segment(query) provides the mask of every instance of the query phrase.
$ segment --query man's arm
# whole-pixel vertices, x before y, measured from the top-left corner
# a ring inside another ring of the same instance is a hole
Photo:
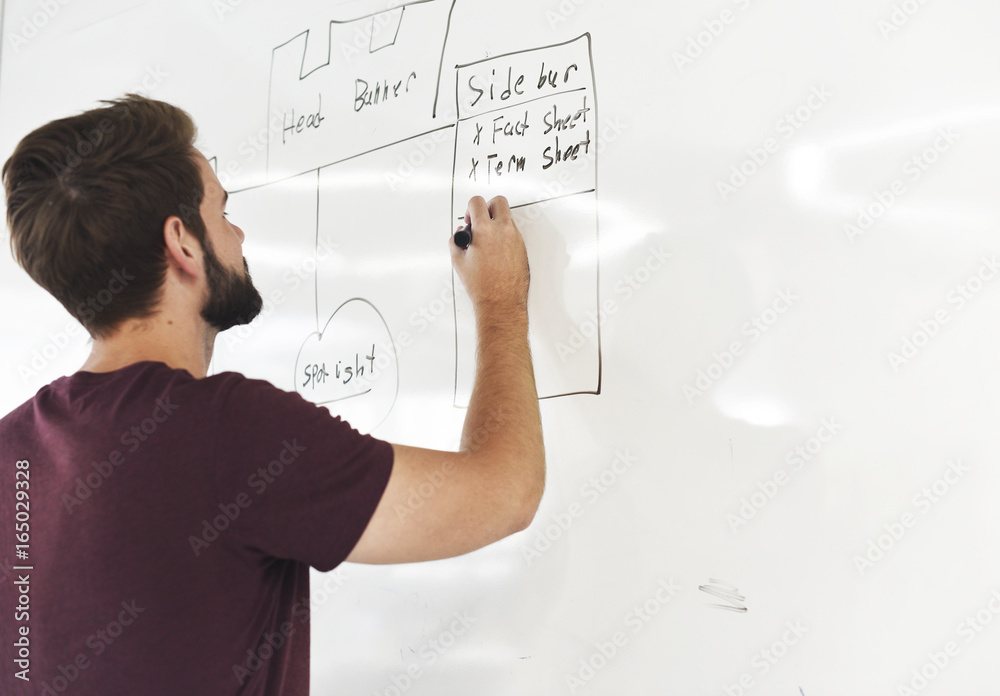
[[[474,304],[478,339],[476,377],[465,421],[459,452],[446,452],[393,444],[394,462],[388,485],[362,537],[346,560],[363,563],[398,563],[440,559],[470,552],[527,527],[533,518],[544,490],[545,460],[538,401],[528,342],[527,299],[529,272],[523,239],[513,223],[506,198],[496,197],[488,203],[478,195],[471,200],[465,218],[474,231],[474,243],[465,251],[450,242],[454,267]],[[420,507],[409,505],[419,488]],[[435,488],[426,496],[428,482]]]

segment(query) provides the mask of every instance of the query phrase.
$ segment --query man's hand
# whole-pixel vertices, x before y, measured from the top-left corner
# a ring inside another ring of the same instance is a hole
[[[466,251],[450,243],[454,267],[475,307],[477,319],[498,319],[492,315],[498,312],[502,316],[526,312],[529,277],[528,260],[523,240],[512,219],[507,199],[502,196],[495,197],[488,203],[479,195],[470,200],[465,217],[466,224],[472,224],[473,242]]]

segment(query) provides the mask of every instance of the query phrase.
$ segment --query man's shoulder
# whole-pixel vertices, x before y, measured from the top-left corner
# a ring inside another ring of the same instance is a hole
[[[160,361],[140,361],[111,372],[97,373],[80,371],[53,380],[0,419],[0,439],[7,441],[36,431],[41,421],[54,419],[59,422],[84,418],[104,418],[104,413],[114,413],[126,419],[136,414],[153,417],[158,422],[176,412],[183,413],[181,420],[199,423],[208,428],[238,431],[241,437],[257,436],[288,422],[317,422],[334,420],[329,411],[306,399],[297,392],[284,390],[267,380],[228,370],[197,378],[185,369],[174,368]]]
[[[234,371],[223,371],[196,380],[182,389],[173,390],[178,400],[192,396],[190,400],[200,404],[208,417],[218,419],[218,424],[242,430],[257,428],[267,431],[286,425],[298,424],[302,427],[328,425],[341,419],[324,407],[306,398],[298,392],[284,389],[265,379],[247,375]]]
[[[40,399],[44,399],[51,394],[59,392],[69,377],[64,375],[57,378],[46,384],[39,387],[34,394],[27,398],[0,418],[0,434],[7,429],[31,419],[34,414],[35,406]]]
[[[298,395],[279,388],[267,380],[248,376],[236,371],[227,370],[210,374],[200,378],[193,376],[188,370],[181,368],[174,368],[160,361],[142,361],[122,368],[123,376],[127,375],[127,382],[142,383],[150,383],[156,388],[194,390],[204,395],[227,394],[236,390],[241,395],[257,394],[270,395]]]
[[[196,381],[199,387],[209,392],[222,393],[229,397],[240,399],[270,399],[300,401],[308,403],[298,392],[282,389],[266,379],[250,376],[234,371],[224,371],[212,374]]]
[[[160,361],[145,360],[132,363],[114,371],[101,373],[81,371],[61,376],[38,388],[36,392],[0,418],[0,429],[30,419],[37,406],[46,401],[55,400],[71,401],[81,398],[91,398],[97,390],[106,389],[120,396],[123,392],[146,393],[193,393],[197,395],[196,401],[207,405],[219,398],[238,404],[241,400],[268,398],[302,398],[296,393],[283,390],[266,380],[247,376],[237,371],[224,371],[198,378],[185,369],[172,367]]]
[[[0,417],[0,440],[5,440],[4,434],[17,423],[20,423],[31,416],[32,410],[32,403],[36,397],[34,395],[4,415]]]

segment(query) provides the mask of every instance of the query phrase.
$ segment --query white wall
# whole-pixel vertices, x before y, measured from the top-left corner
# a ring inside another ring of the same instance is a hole
[[[33,0],[6,2],[0,87],[0,154],[35,126],[137,87],[190,110],[232,196],[251,271],[265,296],[282,292],[264,317],[218,339],[213,370],[236,369],[292,390],[305,364],[360,358],[367,344],[387,356],[365,394],[329,404],[361,427],[389,440],[431,447],[457,446],[473,343],[467,298],[453,287],[446,241],[470,194],[470,161],[492,153],[472,142],[476,124],[527,114],[527,134],[502,137],[496,151],[525,157],[526,166],[480,188],[516,200],[532,266],[532,335],[549,461],[547,495],[530,530],[458,559],[392,567],[345,566],[314,581],[314,693],[574,693],[793,694],[896,693],[900,684],[921,691],[921,668],[937,693],[993,694],[985,679],[1000,644],[1000,627],[972,629],[966,618],[992,619],[991,593],[1000,588],[996,512],[1000,313],[997,226],[1000,10],[992,3],[797,2],[635,3],[456,0],[445,45],[451,0],[434,0],[373,20],[345,22],[387,8],[386,3],[135,2],[67,3],[50,16]],[[0,408],[4,413],[84,362],[89,347],[68,315],[2,253]],[[542,169],[546,112],[577,113],[585,96],[593,157]],[[455,100],[469,97],[468,74],[482,66],[526,74],[518,104],[485,116]],[[265,146],[270,111],[305,113],[322,93],[323,123]],[[404,79],[414,71],[413,92],[354,111],[356,79]],[[540,61],[577,66],[561,97],[537,86]],[[345,395],[325,387],[310,393],[318,402]],[[472,624],[456,636],[453,617],[464,612]]]

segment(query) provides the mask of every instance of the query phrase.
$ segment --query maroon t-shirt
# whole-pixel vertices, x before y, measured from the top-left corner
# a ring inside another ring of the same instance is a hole
[[[201,379],[157,361],[141,361],[109,373],[80,372],[55,380],[0,421],[0,693],[12,696],[23,694],[222,696],[229,694],[306,696],[309,676],[309,565],[326,572],[341,563],[356,544],[381,498],[393,465],[391,445],[358,432],[325,409],[265,382],[228,371]]]

